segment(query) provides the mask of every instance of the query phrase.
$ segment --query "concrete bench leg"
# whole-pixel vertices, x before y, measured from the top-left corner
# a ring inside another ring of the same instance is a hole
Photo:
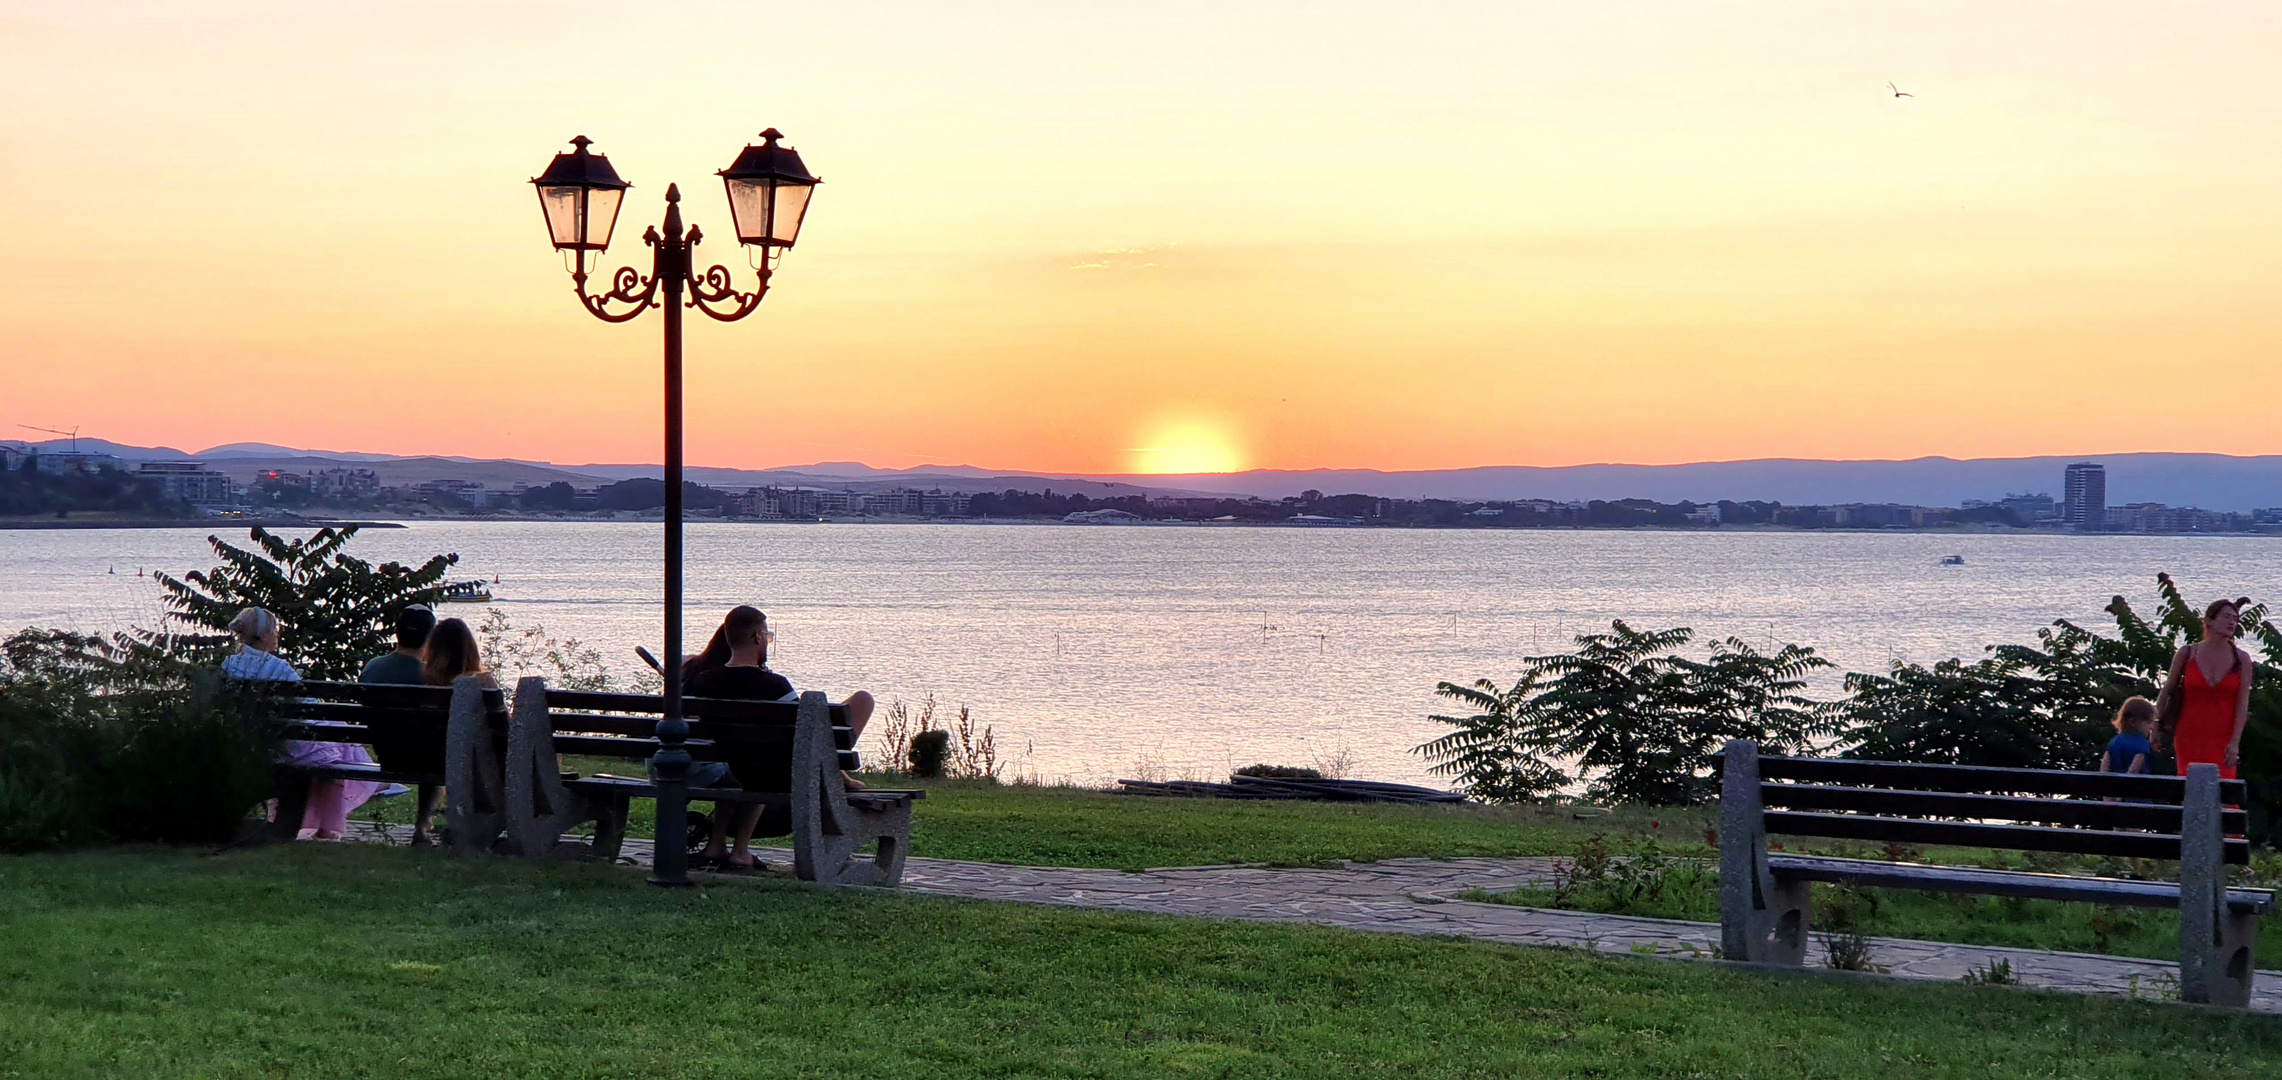
[[[1804,964],[1811,919],[1809,885],[1803,881],[1778,881],[1767,863],[1756,743],[1735,739],[1723,751],[1721,817],[1719,841],[1722,956],[1729,960],[1797,966]]]
[[[453,685],[446,739],[446,789],[445,808],[448,848],[458,854],[489,854],[499,850],[500,840],[508,826],[503,787],[503,774],[479,679],[462,675]]]
[[[561,781],[560,759],[552,744],[552,725],[543,677],[531,676],[519,680],[512,702],[504,774],[505,831],[511,853],[529,857],[542,857],[615,859],[622,841],[628,800],[596,798],[568,790]],[[562,840],[565,831],[590,820],[596,823],[598,833],[592,846]]]
[[[794,739],[792,807],[795,872],[800,879],[829,884],[891,886],[899,884],[908,850],[911,805],[907,802],[885,807],[855,806],[848,801],[824,693],[811,691],[802,696]],[[868,843],[876,844],[876,852],[870,859],[859,858],[858,849]]]
[[[2218,767],[2210,764],[2191,764],[2186,780],[2181,837],[2180,888],[2181,1000],[2230,1007],[2248,1007],[2255,967],[2256,915],[2234,913],[2226,902],[2227,872],[2225,868]]]

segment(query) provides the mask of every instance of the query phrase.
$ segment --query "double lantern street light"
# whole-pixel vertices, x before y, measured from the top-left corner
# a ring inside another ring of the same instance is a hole
[[[721,171],[739,244],[758,251],[756,287],[749,293],[736,290],[731,272],[719,264],[697,274],[691,256],[702,237],[698,227],[683,228],[678,186],[668,185],[663,225],[646,230],[642,240],[653,249],[653,269],[647,277],[625,266],[611,274],[609,292],[589,293],[588,256],[606,251],[629,183],[621,180],[605,156],[588,152],[589,138],[572,139],[573,151],[557,154],[534,184],[554,248],[571,253],[574,288],[587,312],[607,322],[622,324],[655,307],[664,315],[665,496],[663,716],[655,729],[659,746],[652,763],[657,791],[653,885],[688,886],[686,828],[687,780],[691,759],[685,745],[688,728],[681,711],[682,611],[683,590],[682,309],[689,306],[725,323],[752,314],[766,294],[775,264],[795,242],[817,177],[810,174],[793,148],[781,145],[782,134],[771,127],[760,146],[747,145],[729,167]]]

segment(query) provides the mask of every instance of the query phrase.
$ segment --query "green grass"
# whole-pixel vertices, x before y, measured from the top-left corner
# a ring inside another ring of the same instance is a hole
[[[1850,929],[1871,936],[2175,960],[2178,956],[2178,914],[2164,909],[2109,907],[2057,901],[1870,888],[1844,889],[1818,883],[1812,887],[1812,922],[1818,933]],[[1585,883],[1562,894],[1550,889],[1526,889],[1495,893],[1476,891],[1461,898],[1482,902],[1705,922],[1719,922],[1717,853],[1701,848],[1645,847],[1636,841],[1609,843],[1609,852],[1621,858],[1648,852],[1682,856],[1644,873],[1626,874],[1613,862],[1609,879]],[[1914,862],[2110,876],[2147,875],[2170,865],[2143,861],[2136,865],[2096,859],[1959,849],[1911,852]],[[2282,956],[2282,921],[2266,919],[2260,921],[2259,957],[2270,965]],[[1828,848],[1794,848],[1801,852],[1859,858],[1876,856],[1861,844]],[[1635,866],[1657,867],[1655,853]]]
[[[481,860],[352,845],[293,845],[209,858],[150,848],[0,859],[0,1077],[419,1077],[834,1076],[1510,1077],[2175,1076],[2270,1074],[2282,1067],[2282,1023],[2266,1017],[2021,991],[1771,972],[1304,927],[1228,923],[748,882],[677,892],[650,890],[634,873],[601,867]]]
[[[941,781],[915,783],[900,777],[866,776],[875,787],[924,787],[929,794],[913,811],[912,853],[918,856],[1031,865],[1127,869],[1236,863],[1302,866],[1345,860],[1372,861],[1390,858],[1567,854],[1589,830],[1640,829],[1653,818],[1670,831],[1708,828],[1712,810],[1630,810],[1579,822],[1571,807],[1431,807],[1142,797],[1080,788]],[[403,797],[370,804],[355,816],[368,820],[409,821],[412,799]],[[628,835],[652,836],[652,803],[637,800],[632,809]],[[583,771],[640,775],[640,763],[572,762]]]

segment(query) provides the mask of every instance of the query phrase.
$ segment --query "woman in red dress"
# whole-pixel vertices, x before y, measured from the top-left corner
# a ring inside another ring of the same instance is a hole
[[[2221,599],[2210,604],[2204,615],[2200,642],[2180,648],[2172,664],[2164,693],[2178,695],[2178,719],[2172,740],[2178,774],[2184,776],[2190,764],[2207,763],[2220,765],[2222,778],[2236,779],[2240,742],[2246,726],[2254,665],[2249,655],[2234,644],[2239,625],[2238,601]]]

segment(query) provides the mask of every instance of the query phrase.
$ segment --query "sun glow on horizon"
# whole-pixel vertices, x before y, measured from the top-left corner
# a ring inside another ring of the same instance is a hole
[[[1142,445],[1127,449],[1129,471],[1139,474],[1189,474],[1238,472],[1246,468],[1245,455],[1220,425],[1197,420],[1181,420],[1162,423],[1148,430]]]

